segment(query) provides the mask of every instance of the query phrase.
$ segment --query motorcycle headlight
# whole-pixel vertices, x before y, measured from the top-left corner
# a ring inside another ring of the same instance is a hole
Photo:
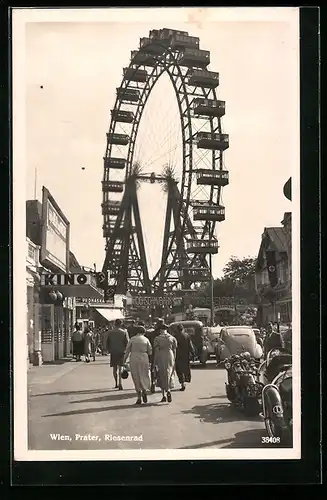
[[[227,370],[231,368],[231,363],[230,362],[226,362],[225,365],[225,367]]]

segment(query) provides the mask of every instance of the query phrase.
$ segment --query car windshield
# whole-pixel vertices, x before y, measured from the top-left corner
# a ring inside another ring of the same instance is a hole
[[[226,331],[227,335],[230,335],[234,337],[243,336],[250,336],[253,332],[253,330],[248,328],[228,328]]]

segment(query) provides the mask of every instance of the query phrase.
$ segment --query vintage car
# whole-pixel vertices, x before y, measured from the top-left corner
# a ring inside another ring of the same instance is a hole
[[[220,335],[222,327],[220,326],[216,326],[214,327],[204,327],[204,332],[206,339],[207,337],[208,345],[208,351],[209,357],[211,357],[216,356],[217,350],[219,347],[221,343],[221,339]]]
[[[252,357],[259,360],[263,355],[263,349],[257,341],[253,328],[247,325],[243,326],[227,326],[222,328],[220,335],[221,344],[217,353],[217,361],[220,362],[228,358],[233,355],[240,354],[243,352],[249,352]]]
[[[183,321],[178,321],[174,322],[169,325],[169,331],[172,335],[176,334],[178,325],[182,325],[184,329],[189,335],[193,345],[194,350],[194,354],[192,357],[192,362],[198,361],[204,366],[209,358],[209,342],[202,322],[195,320],[185,320]]]

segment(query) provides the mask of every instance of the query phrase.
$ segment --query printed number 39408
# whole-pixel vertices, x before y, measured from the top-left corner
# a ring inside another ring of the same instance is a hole
[[[265,444],[271,443],[276,444],[276,443],[280,443],[280,437],[271,437],[265,436],[261,438],[261,442]]]

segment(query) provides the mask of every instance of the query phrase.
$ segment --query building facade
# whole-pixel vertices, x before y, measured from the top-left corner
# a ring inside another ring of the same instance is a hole
[[[76,319],[76,297],[92,297],[99,298],[103,297],[103,292],[97,288],[95,277],[89,273],[85,273],[70,250],[69,233],[70,224],[47,189],[43,187],[43,196],[42,203],[37,200],[30,200],[26,202],[26,240],[27,244],[26,255],[27,317],[27,354],[28,364],[40,365],[44,362],[52,362],[71,354],[71,336]],[[44,282],[47,275],[68,277],[67,283],[52,285]],[[70,278],[74,277],[76,273],[84,279],[79,283],[70,283]]]
[[[258,297],[258,323],[265,324],[270,321],[289,324],[292,320],[292,261],[291,257],[292,247],[291,212],[286,212],[281,227],[273,227],[265,228],[263,234],[257,260],[255,276],[255,285]]]
[[[42,358],[40,340],[39,309],[38,310],[39,298],[39,284],[40,280],[39,273],[39,253],[40,247],[34,243],[28,238],[26,238],[26,283],[27,311],[26,328],[27,340],[27,358],[28,366],[42,364]]]

